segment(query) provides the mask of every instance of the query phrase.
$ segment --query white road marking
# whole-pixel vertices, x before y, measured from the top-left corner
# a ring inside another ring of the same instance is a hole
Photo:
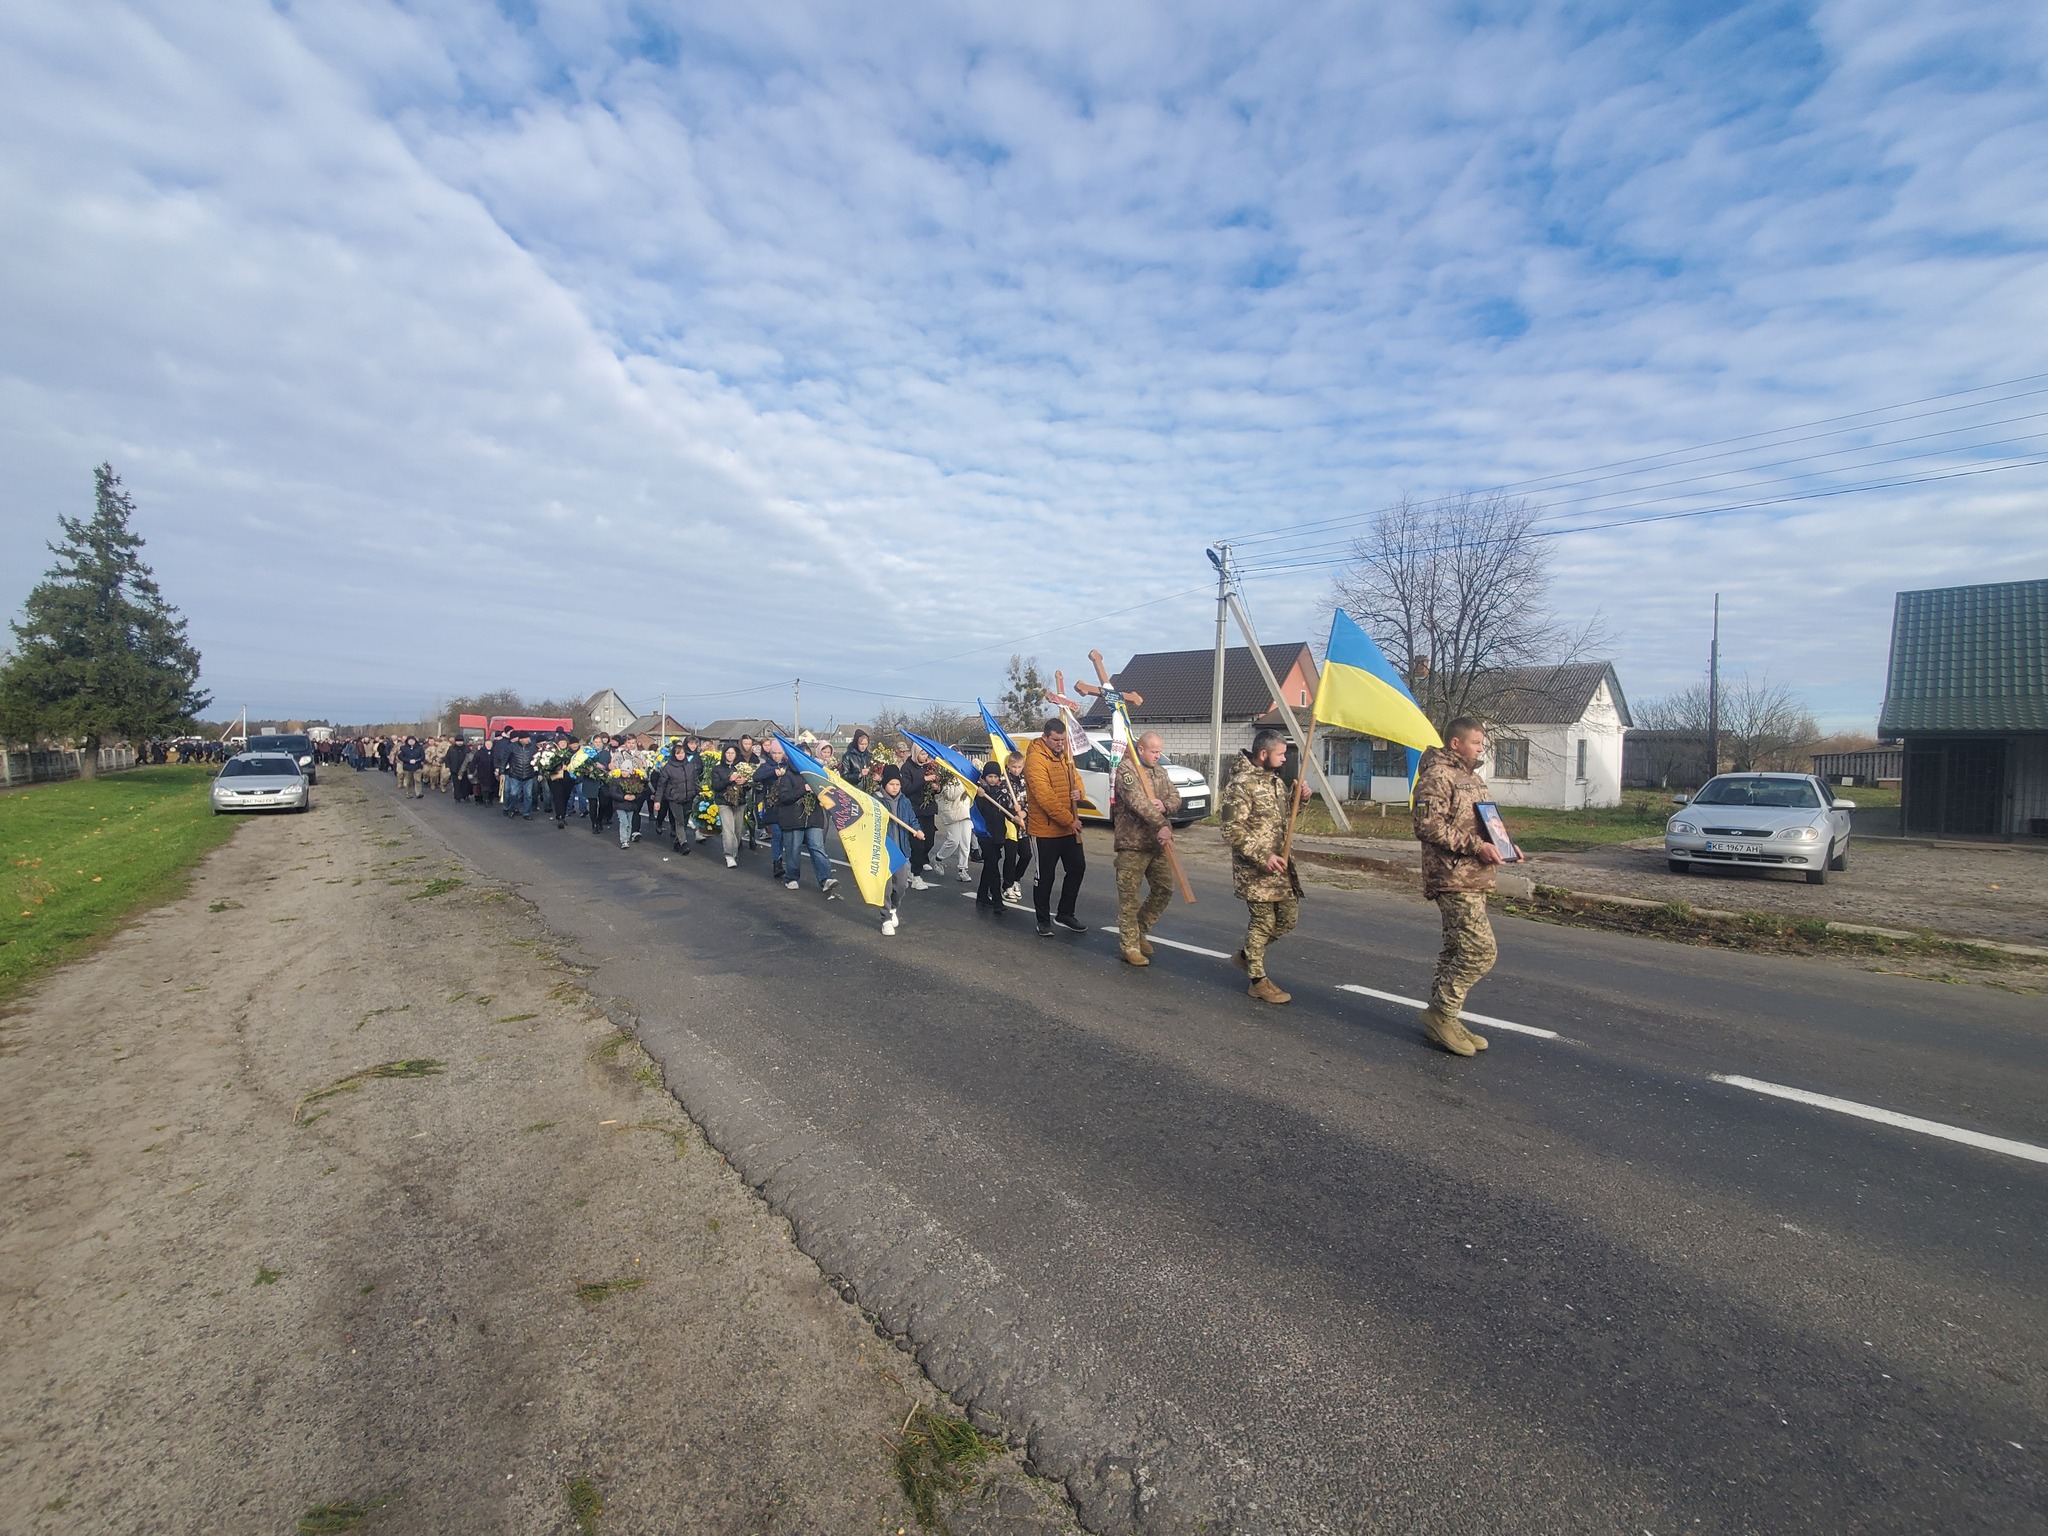
[[[1742,1076],[1710,1073],[1711,1080],[1760,1094],[1831,1110],[1851,1116],[2039,1163],[2048,1163],[2048,1148],[1970,1130],[1859,1103]]]
[[[1226,960],[1231,959],[1231,954],[1162,937],[1156,934],[1149,935],[1153,943],[1212,958]],[[1106,925],[1102,931],[1114,934],[1121,932],[1116,925]]]
[[[1557,1039],[1560,1035],[1555,1031],[1518,1023],[1470,1011],[1461,1011],[1460,1018],[1466,1021],[1544,1039]],[[1355,984],[1340,984],[1339,989],[1422,1010],[1429,1006],[1426,1000],[1409,997]]]

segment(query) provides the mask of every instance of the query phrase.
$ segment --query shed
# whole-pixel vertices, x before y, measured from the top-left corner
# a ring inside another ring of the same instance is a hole
[[[2008,837],[2048,837],[2048,579],[1900,592],[1896,597],[1885,699],[1878,734],[1903,739],[1902,823],[1908,835]]]

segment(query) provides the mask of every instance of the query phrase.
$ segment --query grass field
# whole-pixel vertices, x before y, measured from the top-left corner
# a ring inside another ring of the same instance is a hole
[[[74,781],[26,788],[0,795],[0,855],[5,861],[4,907],[0,907],[0,1002],[41,973],[91,948],[135,912],[179,894],[192,863],[233,835],[235,819],[212,814],[208,794],[212,773],[204,766],[170,766],[137,770],[93,781]]]

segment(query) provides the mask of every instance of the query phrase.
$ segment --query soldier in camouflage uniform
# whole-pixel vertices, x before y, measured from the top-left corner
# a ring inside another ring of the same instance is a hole
[[[1292,998],[1266,975],[1264,952],[1297,924],[1302,885],[1292,860],[1282,853],[1287,837],[1290,790],[1280,773],[1285,765],[1289,743],[1283,732],[1260,730],[1247,757],[1230,780],[1223,803],[1223,832],[1231,850],[1234,894],[1247,902],[1250,914],[1245,945],[1231,959],[1252,978],[1247,995],[1268,1003],[1285,1004]]]
[[[1119,899],[1119,940],[1122,960],[1134,966],[1147,966],[1154,949],[1146,936],[1167,907],[1172,893],[1172,870],[1165,848],[1173,841],[1171,819],[1181,808],[1180,796],[1161,760],[1164,740],[1154,731],[1139,737],[1118,767],[1112,802],[1116,875]],[[1141,904],[1140,885],[1150,886]]]
[[[1420,762],[1413,794],[1413,819],[1423,858],[1424,896],[1439,906],[1444,936],[1428,1007],[1422,1014],[1425,1038],[1449,1052],[1468,1057],[1487,1049],[1487,1041],[1467,1028],[1459,1016],[1471,988],[1493,968],[1497,951],[1487,912],[1487,894],[1495,888],[1495,871],[1502,857],[1480,824],[1476,805],[1489,797],[1486,786],[1475,770],[1486,749],[1486,734],[1479,722],[1464,716],[1449,723],[1445,747],[1426,750]]]

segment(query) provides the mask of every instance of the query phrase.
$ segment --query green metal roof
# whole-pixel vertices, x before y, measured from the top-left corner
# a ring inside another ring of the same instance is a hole
[[[1886,696],[1879,723],[1879,735],[1949,732],[2048,732],[2048,579],[1904,592],[1897,594]]]

